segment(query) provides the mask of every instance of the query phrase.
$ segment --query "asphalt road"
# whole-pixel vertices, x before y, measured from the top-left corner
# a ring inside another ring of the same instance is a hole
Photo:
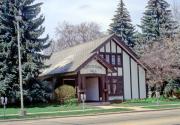
[[[46,119],[36,120],[20,121],[14,122],[16,121],[6,122],[0,122],[0,125],[180,125],[180,109],[177,109],[175,110],[157,111],[132,113],[120,114],[112,114],[108,115],[92,116],[78,117],[62,118]]]

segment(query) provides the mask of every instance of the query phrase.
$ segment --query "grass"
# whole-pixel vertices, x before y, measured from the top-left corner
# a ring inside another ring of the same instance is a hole
[[[161,98],[157,100],[157,98],[151,98],[143,99],[139,99],[127,100],[127,101],[120,104],[115,104],[113,105],[120,106],[130,107],[135,106],[147,106],[156,105],[157,103],[157,101],[162,105],[175,104],[180,105],[180,99],[168,99],[161,97]]]
[[[180,108],[180,105],[159,105],[155,106],[146,106],[142,108],[153,109],[167,109]]]
[[[80,110],[83,108],[81,107],[83,106],[74,104],[72,105],[66,105],[50,104],[52,105],[48,104],[42,104],[40,105],[41,104],[34,106],[36,105],[34,105],[26,107],[26,111],[29,113],[37,113],[48,112],[52,112],[65,111]],[[8,107],[6,111],[7,116],[9,114],[16,114],[18,113],[20,109],[15,107]],[[95,107],[89,106],[85,106],[85,109],[98,109]],[[0,111],[0,115],[3,115],[3,109],[1,106]]]
[[[127,107],[139,106],[143,107],[141,108],[156,109],[177,108],[180,108],[180,100],[176,99],[170,99],[160,98],[159,101],[160,105],[157,105],[157,99],[155,98],[150,98],[146,99],[139,99],[129,100],[123,103],[119,104],[112,104],[112,106],[117,106],[117,108],[113,109],[102,109],[97,107],[85,105],[85,110],[83,113],[82,109],[82,105],[73,104],[69,105],[50,104],[39,104],[33,105],[26,107],[27,113],[30,113],[24,118],[34,118],[59,116],[81,115],[91,114],[104,113],[113,112],[130,111],[132,110]],[[19,119],[22,118],[17,115],[20,109],[16,107],[8,107],[6,111],[6,115],[5,119]],[[1,106],[0,111],[0,119],[4,119],[3,114],[3,109]],[[120,107],[124,107],[122,108],[118,108],[118,106]],[[176,105],[171,105],[171,104],[175,104]]]
[[[63,116],[72,116],[72,115],[74,116],[79,115],[77,116],[82,115],[94,115],[100,113],[106,113],[115,112],[130,111],[130,109],[122,108],[118,108],[114,109],[96,109],[81,111],[76,111],[72,112],[74,111],[64,112],[48,113],[31,114],[30,114],[25,117],[23,117],[23,118],[17,115],[10,116],[6,116],[5,118],[2,116],[0,116],[0,120],[7,119],[5,120],[10,119],[21,119],[36,118],[48,117]]]

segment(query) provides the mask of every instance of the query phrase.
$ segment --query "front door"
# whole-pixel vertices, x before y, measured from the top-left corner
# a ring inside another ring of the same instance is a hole
[[[89,101],[99,101],[99,81],[98,77],[95,77],[91,78],[86,78],[86,83],[85,81],[86,87],[86,100]]]

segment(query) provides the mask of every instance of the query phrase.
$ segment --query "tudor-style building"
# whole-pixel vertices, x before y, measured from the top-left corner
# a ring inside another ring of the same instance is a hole
[[[111,35],[106,37],[93,41],[81,44],[61,51],[53,54],[52,57],[45,63],[50,66],[42,73],[41,78],[51,81],[51,84],[56,88],[63,84],[68,84],[74,86],[76,89],[77,97],[80,101],[80,96],[82,93],[86,94],[86,101],[104,101],[102,102],[110,101],[131,99],[142,98],[146,98],[146,71],[147,69],[145,65],[140,61],[138,56],[127,46],[124,43],[120,38],[115,35]]]

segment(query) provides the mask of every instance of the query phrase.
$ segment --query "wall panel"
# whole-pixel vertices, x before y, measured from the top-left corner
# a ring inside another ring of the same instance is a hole
[[[140,84],[139,82],[140,86],[140,98],[146,98],[146,87],[145,74],[145,70],[141,67],[139,65],[139,80]]]
[[[132,59],[131,60],[131,66],[132,80],[132,98],[135,99],[139,98],[139,94],[138,79],[138,66],[136,62]]]
[[[123,50],[123,65],[124,71],[123,69],[124,73],[124,99],[131,99],[131,92],[130,77],[130,60],[129,55],[125,52]]]

